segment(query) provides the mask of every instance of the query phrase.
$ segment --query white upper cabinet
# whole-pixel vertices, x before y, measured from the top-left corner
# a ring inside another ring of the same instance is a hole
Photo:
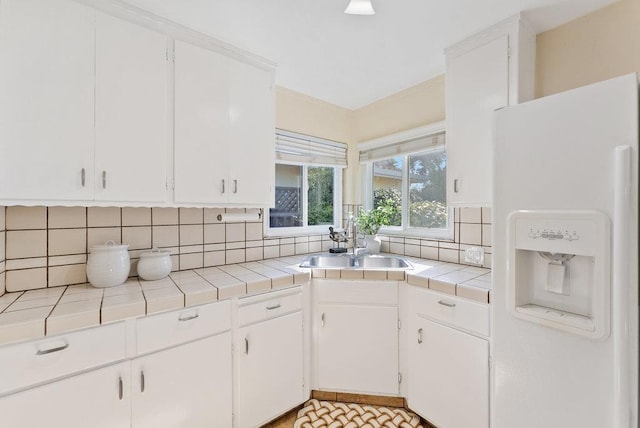
[[[169,22],[159,22],[143,11],[123,10],[110,2],[96,3],[96,8],[69,0],[1,0],[0,5],[0,200],[1,204],[134,205],[267,206],[273,205],[275,132],[273,82],[273,67],[267,61]],[[196,46],[180,40],[195,41]]]
[[[221,203],[228,200],[229,185],[228,180],[229,104],[229,59],[218,53],[180,41],[175,41],[175,146],[174,150],[175,180],[175,201],[179,203]]]
[[[94,10],[74,2],[65,0],[3,0],[0,4],[0,199],[41,200],[88,200],[93,198],[94,121],[94,65],[95,59]]]
[[[102,201],[150,202],[162,202],[166,201],[167,117],[167,37],[153,30],[98,12],[96,16],[96,51],[95,184],[95,199]]]
[[[273,81],[272,72],[184,42],[175,41],[175,198],[176,203],[199,204],[229,204],[261,206],[274,204],[273,184],[274,180],[275,132]]]
[[[274,195],[275,169],[275,106],[273,90],[273,74],[254,66],[231,59],[230,66],[230,135],[231,139],[229,163],[229,176],[231,187],[230,202],[237,204],[264,205],[273,206],[275,202]]]
[[[465,40],[446,50],[447,76],[446,83],[447,149],[447,204],[454,206],[486,206],[492,204],[492,113],[498,108],[532,99],[534,90],[535,36],[521,16],[516,16]]]

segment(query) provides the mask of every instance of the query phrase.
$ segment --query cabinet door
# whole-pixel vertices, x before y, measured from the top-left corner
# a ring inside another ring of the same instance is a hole
[[[232,426],[232,385],[231,332],[222,334],[159,352],[134,360],[132,364],[133,394],[133,427],[209,427],[213,426],[228,427]]]
[[[490,205],[492,201],[492,114],[494,110],[508,104],[509,59],[508,54],[508,35],[503,35],[460,55],[447,57],[447,177],[448,203],[460,205]]]
[[[94,26],[95,12],[89,8],[69,0],[3,0],[0,4],[0,199],[47,200],[93,200],[94,94]]]
[[[399,394],[398,373],[398,307],[339,305],[319,305],[318,360],[318,381],[320,389],[331,390],[342,390],[369,393]]]
[[[228,201],[228,194],[232,190],[228,181],[229,111],[229,59],[223,55],[176,40],[175,45],[175,145],[174,149],[175,201],[183,203],[223,203]]]
[[[488,365],[489,345],[485,340],[419,317],[414,316],[410,330],[409,343],[409,365],[407,398],[409,407],[430,422],[441,428],[451,428],[470,427],[485,428],[489,426],[489,369]]]
[[[0,402],[1,426],[16,428],[53,427],[73,428],[98,427],[110,428],[117,427],[130,427],[131,400],[129,394],[129,362],[92,371],[1,398]]]
[[[238,427],[252,427],[259,426],[301,403],[305,400],[303,393],[303,365],[304,361],[303,346],[302,312],[297,312],[239,329],[238,364]]]
[[[274,206],[275,156],[275,114],[272,73],[238,61],[230,60],[230,125],[231,139],[229,163],[230,195],[230,202],[241,204]]]
[[[167,129],[167,40],[164,35],[126,21],[98,12],[96,16],[96,145],[95,160],[96,200],[109,201],[164,202],[166,197]]]

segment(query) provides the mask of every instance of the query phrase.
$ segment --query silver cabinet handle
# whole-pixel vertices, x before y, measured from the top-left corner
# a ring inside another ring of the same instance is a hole
[[[118,388],[119,400],[122,400],[123,398],[123,382],[122,377],[119,377],[119,386]]]
[[[86,181],[86,172],[85,168],[82,168],[81,171],[81,186],[84,187],[85,187]]]
[[[187,321],[195,319],[199,317],[199,315],[200,314],[196,313],[190,316],[180,316],[178,320],[182,322],[185,321]]]
[[[49,354],[61,351],[67,349],[69,345],[68,343],[64,343],[66,344],[60,346],[49,349],[43,350],[38,350],[36,353],[37,356]]]
[[[225,192],[225,181],[223,178],[221,181],[221,193],[224,194]]]
[[[244,338],[245,344],[245,354],[248,355],[249,353],[249,341],[247,337]]]
[[[141,393],[145,391],[145,376],[143,371],[141,371],[140,376],[141,376],[140,381],[140,387]]]
[[[454,179],[454,193],[458,193],[458,179]]]
[[[325,313],[322,313],[321,318],[321,327],[324,327],[325,325]]]
[[[234,194],[237,193],[238,189],[237,180],[235,179],[233,180],[234,184],[234,188],[233,192]]]
[[[107,173],[108,172],[104,171],[102,173],[102,185],[103,189],[106,189],[107,177]]]
[[[423,333],[423,329],[421,328],[419,329],[418,330],[418,340],[417,338],[418,344],[422,344],[423,343],[423,339],[422,335]]]
[[[280,308],[281,308],[281,304],[275,304],[277,305],[267,306],[266,309],[269,310],[274,310]]]
[[[439,300],[441,301],[438,301],[438,304],[451,308],[453,308],[457,305],[455,303],[451,303],[443,300]]]

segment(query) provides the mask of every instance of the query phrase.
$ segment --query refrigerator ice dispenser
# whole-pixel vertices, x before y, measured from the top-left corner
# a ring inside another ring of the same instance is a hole
[[[609,336],[610,326],[610,221],[605,214],[595,211],[515,211],[509,217],[509,226],[508,309],[515,317],[593,339],[603,339]]]

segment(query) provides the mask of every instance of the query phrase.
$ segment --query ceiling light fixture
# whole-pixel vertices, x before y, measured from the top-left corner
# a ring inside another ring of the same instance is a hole
[[[375,15],[375,10],[374,10],[370,0],[350,0],[349,6],[345,9],[344,13],[348,14],[363,15]]]

